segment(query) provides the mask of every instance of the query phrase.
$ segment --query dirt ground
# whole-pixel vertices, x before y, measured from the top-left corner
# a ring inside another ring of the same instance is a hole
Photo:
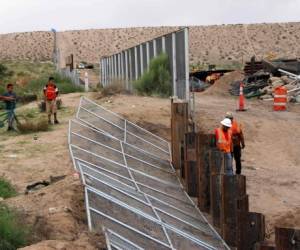
[[[34,245],[23,248],[27,250],[70,249],[104,249],[104,239],[102,235],[88,233],[84,204],[83,190],[79,180],[74,174],[73,166],[70,160],[67,143],[68,122],[74,115],[79,102],[80,94],[69,94],[62,97],[63,103],[66,108],[60,118],[61,124],[55,127],[51,131],[36,134],[38,139],[34,140],[34,134],[22,135],[12,135],[0,134],[1,139],[0,144],[1,162],[0,175],[5,175],[16,187],[21,195],[6,201],[9,205],[16,207],[24,213],[26,223],[32,225]],[[262,102],[255,100],[247,102],[248,111],[240,113],[235,113],[238,120],[243,123],[246,140],[246,146],[243,156],[243,172],[247,177],[247,186],[250,197],[250,205],[251,211],[260,212],[266,215],[269,237],[273,237],[274,224],[281,224],[300,227],[300,202],[299,189],[300,175],[298,169],[300,165],[299,145],[300,141],[300,106],[294,105],[289,107],[289,111],[277,113],[272,111],[271,103]],[[90,92],[88,96],[109,109],[120,114],[152,132],[170,140],[170,100],[166,99],[120,95],[98,99],[98,95]],[[217,126],[226,111],[235,111],[238,101],[223,92],[219,95],[208,92],[196,94],[196,121],[203,130],[210,131]],[[27,195],[23,194],[26,186],[37,181],[46,180],[53,176],[65,176],[64,179],[40,190]],[[22,108],[35,108],[36,102]]]
[[[295,226],[300,228],[300,175],[299,171],[300,163],[300,105],[294,104],[289,104],[287,112],[276,112],[272,111],[272,102],[261,101],[257,100],[246,100],[246,106],[248,110],[245,112],[236,112],[238,104],[238,100],[229,95],[227,91],[229,85],[225,83],[243,76],[239,73],[233,73],[217,82],[215,86],[207,92],[200,93],[196,95],[196,114],[195,119],[200,127],[205,131],[213,132],[212,128],[218,126],[225,113],[229,111],[233,112],[237,120],[242,124],[244,131],[246,143],[246,147],[243,152],[242,161],[242,174],[246,175],[247,179],[247,191],[250,197],[250,210],[254,212],[258,212],[266,214],[267,236],[273,240],[274,234],[274,225]]]
[[[74,118],[81,94],[70,94],[62,96],[64,110],[59,112],[60,125],[52,127],[50,131],[38,133],[35,141],[35,134],[19,135],[12,133],[0,132],[0,148],[1,160],[0,175],[5,176],[16,188],[19,193],[17,197],[6,200],[6,203],[23,213],[25,222],[32,228],[32,245],[23,249],[32,250],[65,249],[69,250],[86,249],[105,249],[104,236],[88,232],[84,203],[83,189],[79,180],[75,175],[69,155],[67,140],[68,130],[68,120]],[[111,98],[105,98],[97,101],[106,107],[123,115],[154,132],[168,138],[170,115],[169,101],[165,99],[159,99],[139,97],[118,96]],[[48,180],[52,177],[65,176],[64,179],[39,190],[25,195],[26,186],[39,181]],[[21,107],[21,111],[37,107],[37,102]],[[91,98],[97,97],[97,94],[86,94]]]

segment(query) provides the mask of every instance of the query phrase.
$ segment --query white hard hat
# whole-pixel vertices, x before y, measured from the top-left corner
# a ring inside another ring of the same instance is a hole
[[[225,118],[225,119],[221,121],[221,123],[223,126],[231,128],[232,127],[232,123],[230,119],[229,118]]]

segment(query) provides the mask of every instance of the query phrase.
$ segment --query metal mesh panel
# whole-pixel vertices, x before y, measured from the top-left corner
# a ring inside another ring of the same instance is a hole
[[[110,229],[123,236],[123,237],[140,246],[144,249],[148,249],[151,250],[155,249],[160,250],[164,250],[171,249],[165,244],[163,245],[149,238],[144,236],[136,230],[132,230],[131,227],[118,223],[115,219],[103,214],[101,211],[97,211],[93,209],[91,212],[92,225],[95,230],[100,231],[102,231],[102,226],[106,226],[105,227]]]
[[[162,38],[158,38],[157,40],[156,38],[156,42],[157,46],[156,44],[157,48],[157,55],[161,54],[163,52],[162,47]]]
[[[150,60],[153,59],[154,55],[154,50],[153,46],[154,48],[153,41],[152,41],[150,42],[149,43],[149,48]]]
[[[212,229],[184,191],[170,162],[169,144],[164,140],[160,138],[89,100],[82,98],[77,114],[77,120],[70,121],[69,139],[71,155],[75,166],[80,172],[86,191],[86,199],[88,219],[90,228],[100,232],[105,226],[107,241],[111,249],[225,249],[226,245]]]
[[[157,147],[164,151],[169,152],[169,145],[166,141],[139,127],[132,123],[128,122],[127,121],[126,126],[127,133],[129,133],[139,137],[145,140],[150,143],[154,144]]]
[[[108,242],[111,244],[113,250],[114,249],[124,249],[137,250],[141,250],[143,249],[139,246],[121,236],[110,230],[106,228],[104,228],[105,234],[106,237]]]
[[[142,46],[143,50],[142,48],[143,54],[143,67],[145,73],[148,67],[147,66],[147,46],[145,42],[143,45],[142,43]]]
[[[147,218],[146,217],[134,212],[127,208],[125,208],[125,204],[118,204],[112,201],[109,196],[105,198],[95,193],[88,190],[89,203],[91,207],[111,217],[112,217],[121,222],[135,228],[139,231],[148,235],[164,243],[169,243],[163,231],[161,226]]]
[[[137,54],[137,77],[140,78],[141,74],[141,65],[140,67],[141,63],[141,58],[140,47],[138,46],[136,50]]]
[[[177,71],[176,69],[177,77],[177,94],[180,99],[187,99],[185,91],[186,90],[185,85],[186,87],[186,81],[185,54],[185,42],[184,35],[185,37],[184,31],[181,31],[176,34],[176,65]]]
[[[174,69],[173,66],[173,51],[172,38],[172,34],[170,34],[165,37],[166,49],[166,53],[168,56],[169,63],[169,67],[172,79],[173,79],[173,74],[172,74]],[[174,94],[175,92],[173,88],[174,87],[172,83],[172,93]]]
[[[136,73],[135,66],[136,64],[135,59],[135,55],[134,48],[131,48],[129,51],[131,58],[131,62],[129,63],[131,66],[131,78],[129,79],[134,80],[136,79]]]

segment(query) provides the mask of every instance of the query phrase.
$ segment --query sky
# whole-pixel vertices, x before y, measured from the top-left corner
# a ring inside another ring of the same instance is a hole
[[[30,31],[46,31],[54,28],[58,31],[97,28],[107,28],[157,26],[176,26],[199,25],[229,24],[246,23],[264,23],[277,22],[300,21],[300,0],[0,0],[0,33],[6,33]]]

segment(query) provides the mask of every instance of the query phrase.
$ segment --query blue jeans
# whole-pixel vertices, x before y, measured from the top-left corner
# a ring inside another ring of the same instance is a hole
[[[225,161],[225,174],[228,175],[233,175],[233,163],[232,154],[230,153],[224,153]]]

